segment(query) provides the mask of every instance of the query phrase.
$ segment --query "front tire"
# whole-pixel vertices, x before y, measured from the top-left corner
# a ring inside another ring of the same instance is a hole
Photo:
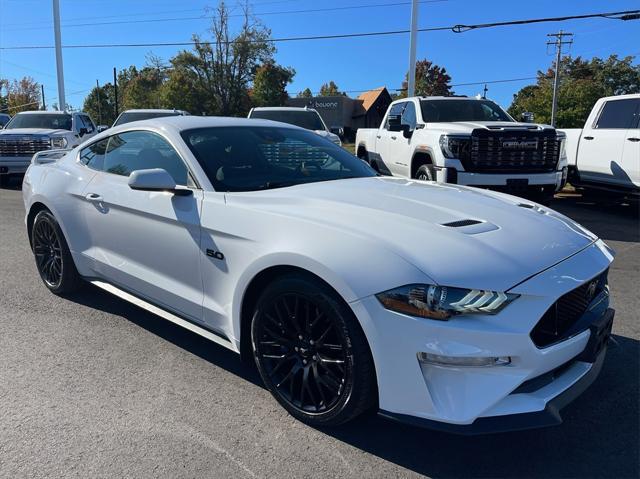
[[[253,315],[251,334],[254,356],[260,374],[266,386],[278,402],[296,419],[313,426],[329,426],[342,424],[373,408],[377,400],[377,393],[373,361],[365,336],[352,312],[343,300],[329,287],[313,277],[301,274],[292,274],[279,278],[267,287],[259,299]]]
[[[38,213],[34,220],[32,230],[32,248],[39,274],[46,287],[55,294],[59,295],[68,294],[78,290],[82,284],[82,280],[78,273],[66,241],[59,225],[54,216],[47,209]]]
[[[422,181],[436,181],[436,174],[433,165],[429,164],[425,164],[420,166],[416,172],[415,178]]]

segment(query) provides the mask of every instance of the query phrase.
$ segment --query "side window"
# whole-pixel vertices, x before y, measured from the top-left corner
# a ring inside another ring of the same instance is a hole
[[[187,186],[193,186],[186,166],[181,158],[169,143],[159,135],[151,132],[143,131],[132,131],[110,136],[104,161],[103,171],[118,175],[129,176],[133,171],[147,169],[160,168],[166,170],[174,179],[178,185]]]
[[[108,139],[104,139],[81,150],[80,155],[80,162],[85,165],[95,170],[103,170],[105,155],[108,143]]]
[[[389,112],[385,126],[385,129],[389,130],[389,118],[392,117],[401,117],[404,109],[407,103],[405,102],[401,102],[403,103],[398,103],[392,106],[390,111]]]
[[[402,114],[401,123],[404,125],[409,125],[411,130],[415,130],[417,123],[417,119],[416,110],[415,106],[413,102],[407,102],[404,110]]]
[[[633,128],[637,123],[639,114],[638,109],[640,106],[640,100],[634,99],[625,99],[623,100],[617,100],[607,101],[604,106],[596,123],[595,128],[600,129],[624,129]]]

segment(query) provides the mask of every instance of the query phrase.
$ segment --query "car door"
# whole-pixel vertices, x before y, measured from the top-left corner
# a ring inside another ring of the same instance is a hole
[[[621,169],[615,172],[619,183],[623,185],[640,187],[640,98],[637,101],[637,107],[635,115],[635,124],[627,132],[623,148],[622,159],[620,163]]]
[[[578,167],[582,181],[586,181],[628,185],[629,181],[623,162],[623,158],[629,130],[633,125],[640,100],[636,99],[619,99],[606,101],[593,125],[589,125],[584,129],[579,143],[578,160]]]
[[[200,217],[203,192],[197,188],[185,163],[168,141],[160,135],[149,131],[129,131],[109,137],[105,155],[87,163],[87,167],[99,170],[84,191],[86,221],[90,231],[91,247],[86,254],[90,255],[96,276],[188,319],[201,322],[203,293],[200,265]],[[169,193],[134,190],[128,187],[128,177],[133,171],[160,167],[170,173],[178,185],[191,187],[193,195],[180,196]]]
[[[414,104],[409,101],[397,103],[392,106],[385,123],[385,127],[382,131],[383,138],[379,141],[384,146],[379,150],[383,161],[389,172],[395,176],[410,176],[409,166],[410,160],[410,139],[405,138],[402,132],[394,131],[390,131],[388,117],[394,116],[400,117],[403,124],[412,123],[415,130],[416,118],[416,113]]]
[[[88,139],[92,137],[97,133],[97,129],[95,125],[89,116],[85,115],[80,115],[81,118],[87,132],[82,138],[83,141]]]

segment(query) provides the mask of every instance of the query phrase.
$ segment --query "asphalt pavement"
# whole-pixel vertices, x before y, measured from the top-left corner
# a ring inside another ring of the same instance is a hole
[[[340,428],[321,430],[308,427],[290,418],[263,387],[254,368],[243,364],[235,354],[93,287],[66,299],[54,296],[41,284],[29,249],[23,221],[24,211],[19,185],[0,190],[0,477],[410,477],[423,475],[435,478],[466,477],[639,477],[640,320],[640,232],[637,208],[627,206],[586,203],[577,195],[565,195],[551,205],[603,237],[619,253],[609,275],[616,314],[613,338],[601,376],[587,392],[564,410],[565,423],[555,428],[479,437],[461,437],[397,424],[372,415]]]

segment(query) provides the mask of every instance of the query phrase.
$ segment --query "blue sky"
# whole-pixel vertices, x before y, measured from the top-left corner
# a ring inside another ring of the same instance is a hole
[[[574,45],[569,49],[572,56],[638,55],[640,61],[640,20],[624,22],[606,19],[590,19],[555,23],[486,29],[457,34],[448,31],[420,33],[418,37],[418,59],[427,58],[447,68],[455,84],[536,76],[536,70],[548,68],[552,60],[553,49],[546,46],[546,34],[563,29],[574,33]],[[63,44],[188,41],[193,33],[206,35],[207,19],[183,19],[202,15],[207,7],[215,6],[216,0],[60,0]],[[384,85],[391,89],[400,87],[408,66],[408,34],[392,36],[278,43],[276,60],[281,64],[295,68],[297,75],[289,90],[292,95],[307,87],[316,92],[324,81],[334,80],[342,90],[364,90]],[[271,29],[273,38],[293,36],[326,35],[359,32],[408,29],[411,6],[399,0],[252,0],[253,12]],[[534,1],[498,0],[432,0],[420,5],[419,27],[443,26],[636,9],[640,7],[640,0],[538,0]],[[133,64],[141,66],[150,52],[167,59],[177,52],[175,47],[154,48],[66,49],[64,55],[67,102],[76,108],[81,107],[85,95],[98,79],[102,83],[110,81],[113,67],[120,69]],[[0,0],[0,47],[53,44],[52,0]],[[27,75],[44,84],[49,106],[57,95],[54,50],[0,50],[0,77],[17,78]],[[506,107],[517,90],[529,82],[521,81],[489,85],[489,96]],[[168,18],[183,18],[176,21],[121,23],[107,25],[73,26],[82,23],[160,20]],[[454,87],[457,94],[475,95],[482,91],[483,85]],[[275,13],[296,10],[339,8],[344,10],[312,13]],[[228,0],[227,4],[238,11],[237,0]]]

